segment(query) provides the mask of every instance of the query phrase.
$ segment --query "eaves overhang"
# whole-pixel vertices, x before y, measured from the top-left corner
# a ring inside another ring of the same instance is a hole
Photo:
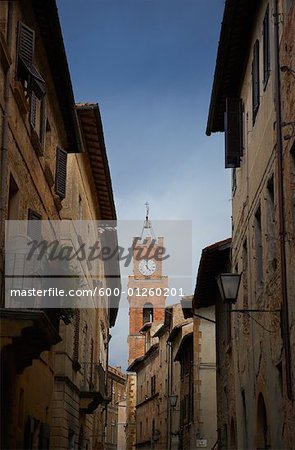
[[[218,294],[217,289],[216,276],[221,273],[229,271],[231,247],[231,237],[213,244],[203,249],[199,265],[197,278],[193,302],[193,308],[195,309],[212,306],[216,303],[216,299]]]
[[[159,348],[159,344],[157,343],[153,345],[149,348],[149,349],[143,356],[139,357],[132,362],[127,369],[127,372],[137,372],[142,365],[149,357],[156,356],[157,353]]]
[[[190,332],[188,333],[182,337],[179,347],[175,356],[174,361],[179,361],[181,356],[185,351],[187,347],[188,343],[188,342],[193,340],[193,332]]]
[[[207,136],[214,132],[224,132],[224,122],[225,102],[227,97],[236,97],[240,96],[240,92],[250,48],[254,25],[261,2],[257,0],[226,0],[221,28],[212,90],[206,132]]]
[[[99,202],[100,215],[101,220],[106,221],[116,221],[116,215],[111,178],[103,132],[102,122],[98,104],[96,103],[78,103],[76,108],[81,126],[85,149],[88,155],[93,176],[95,189]]]
[[[75,107],[74,95],[63,39],[61,27],[59,19],[57,6],[55,0],[32,0],[32,6],[41,36],[46,54],[57,97],[60,110],[67,138],[67,146],[65,150],[69,153],[79,153],[83,151],[83,147],[79,125]]]

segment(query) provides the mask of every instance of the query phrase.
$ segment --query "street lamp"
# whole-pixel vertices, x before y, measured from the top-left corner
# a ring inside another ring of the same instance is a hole
[[[169,396],[170,406],[173,408],[175,408],[177,403],[178,396],[174,394],[170,395]]]
[[[226,303],[235,303],[237,299],[241,278],[241,274],[233,273],[222,273],[218,275],[216,279],[220,294],[223,302]]]

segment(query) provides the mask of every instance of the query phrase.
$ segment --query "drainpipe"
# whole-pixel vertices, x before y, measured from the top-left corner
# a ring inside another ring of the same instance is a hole
[[[281,330],[285,356],[286,385],[287,389],[287,395],[290,400],[293,400],[292,385],[291,360],[291,351],[289,325],[288,302],[287,275],[286,253],[285,242],[286,231],[285,226],[285,203],[283,177],[283,147],[282,130],[281,126],[282,122],[281,95],[280,64],[279,22],[278,4],[278,0],[274,0],[274,38],[275,60],[275,97],[276,119],[277,145],[278,183],[277,181],[278,195],[279,221],[280,249],[281,267],[281,291],[282,297],[281,320]]]
[[[0,171],[1,176],[0,203],[0,276],[0,306],[4,306],[4,245],[5,223],[5,206],[7,195],[6,183],[7,163],[8,139],[8,133],[9,103],[10,77],[12,69],[11,64],[7,70],[4,77],[4,108],[2,120],[1,154],[0,161],[1,166]],[[9,0],[8,5],[7,32],[7,45],[10,52],[12,48],[12,29],[13,7],[13,2]]]

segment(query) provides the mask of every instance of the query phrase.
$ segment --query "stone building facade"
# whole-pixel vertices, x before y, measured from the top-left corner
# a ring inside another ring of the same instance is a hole
[[[111,400],[107,407],[107,422],[106,431],[105,448],[108,450],[112,450],[116,449],[120,450],[124,450],[126,446],[126,438],[125,434],[126,420],[126,377],[122,372],[120,367],[116,367],[108,366],[108,383]]]
[[[0,92],[1,120],[0,124],[1,142],[1,187],[0,191],[1,227],[0,239],[1,303],[1,449],[40,448],[102,448],[104,440],[104,412],[102,406],[109,402],[105,376],[108,360],[109,327],[115,324],[117,310],[113,301],[113,309],[109,309],[105,299],[97,298],[93,309],[79,309],[73,317],[64,317],[62,309],[25,309],[4,307],[4,223],[5,219],[34,220],[43,234],[42,220],[116,220],[116,215],[98,105],[75,105],[55,0],[46,2],[32,1],[2,1],[0,11],[0,45],[1,53]],[[92,288],[95,282],[85,271],[85,279]],[[103,277],[105,270],[103,265],[100,275],[105,285],[111,282]],[[119,287],[119,277],[114,280]]]
[[[206,439],[210,449],[217,442],[217,448],[237,448],[236,425],[236,414],[234,372],[234,359],[232,350],[231,331],[231,321],[232,317],[229,306],[222,303],[215,278],[221,273],[229,272],[230,264],[231,238],[211,245],[203,249],[199,265],[197,280],[193,301],[193,309],[195,313],[195,320],[215,329],[215,333],[206,333],[207,337],[211,338],[211,346],[203,346],[201,341],[199,366],[204,363],[205,371],[200,373],[199,381],[196,385],[201,394],[199,406],[201,413],[197,415],[200,423],[198,427],[199,439]],[[216,379],[216,389],[207,391],[203,399],[201,391],[204,383],[209,382],[215,385],[215,380],[209,380],[208,365],[212,367],[212,363],[216,358],[216,370],[210,372]],[[200,317],[205,317],[212,320],[216,319],[216,325]],[[216,416],[217,422],[213,420]],[[211,355],[208,355],[208,348]]]
[[[217,58],[207,129],[207,134],[225,130],[226,142],[226,167],[233,167],[232,204],[232,248],[231,271],[242,273],[242,281],[236,308],[248,311],[240,314],[231,313],[231,337],[234,366],[234,383],[227,383],[226,387],[233,392],[237,422],[232,428],[236,430],[236,444],[238,448],[266,448],[287,449],[294,447],[294,390],[295,386],[294,337],[295,324],[294,297],[294,253],[294,100],[295,92],[294,61],[295,1],[272,0],[260,2],[226,1]]]

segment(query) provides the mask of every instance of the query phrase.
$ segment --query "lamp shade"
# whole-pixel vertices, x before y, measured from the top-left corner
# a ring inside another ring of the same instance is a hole
[[[176,395],[169,395],[170,406],[173,408],[175,408],[177,403],[178,396]]]
[[[220,273],[216,279],[221,297],[224,303],[235,303],[237,299],[241,278],[241,274],[233,273]]]

